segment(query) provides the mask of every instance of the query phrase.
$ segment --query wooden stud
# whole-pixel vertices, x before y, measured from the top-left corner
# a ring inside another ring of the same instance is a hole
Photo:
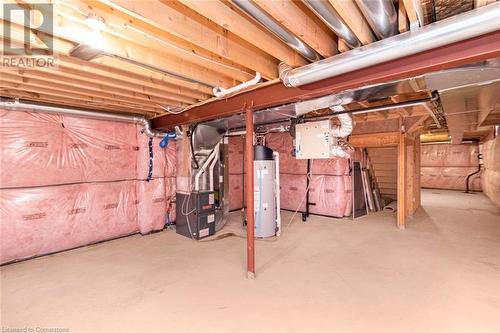
[[[398,173],[397,180],[398,178],[397,197],[397,227],[404,230],[406,221],[406,143],[405,141],[406,137],[404,132],[400,132],[398,135],[399,139],[398,150]]]

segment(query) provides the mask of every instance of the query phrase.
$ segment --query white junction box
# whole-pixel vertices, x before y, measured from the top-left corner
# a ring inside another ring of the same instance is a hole
[[[330,157],[331,137],[331,120],[323,120],[320,121],[296,124],[295,131],[296,135],[295,139],[296,159],[325,159]]]

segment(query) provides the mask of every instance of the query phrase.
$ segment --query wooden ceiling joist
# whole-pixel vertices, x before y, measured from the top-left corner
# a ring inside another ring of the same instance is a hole
[[[2,72],[2,81],[16,84],[20,87],[26,85],[42,88],[50,87],[52,89],[72,94],[84,94],[89,96],[93,96],[111,100],[112,101],[128,103],[137,107],[146,109],[149,108],[153,111],[159,110],[159,105],[164,105],[172,102],[173,101],[158,100],[151,98],[147,98],[141,99],[137,96],[132,97],[128,96],[124,96],[124,94],[115,94],[108,89],[104,89],[97,87],[97,89],[91,89],[77,85],[71,82],[62,83],[58,80],[51,80],[34,78],[27,73],[24,73],[23,77],[6,72]]]
[[[87,0],[85,1],[74,2],[69,6],[65,6],[63,2],[58,4],[58,11],[64,11],[69,15],[73,10],[73,15],[79,19],[82,19],[82,13],[91,12],[95,15],[102,17],[106,17],[106,23],[112,33],[119,37],[132,42],[136,42],[148,48],[176,58],[183,59],[190,63],[205,67],[221,74],[239,81],[246,81],[252,78],[251,71],[244,67],[228,61],[223,61],[222,58],[193,45],[183,45],[178,38],[167,33],[150,25],[138,20],[131,21],[130,16],[126,15],[115,15],[120,13],[113,10],[113,15],[109,15],[106,11],[110,7],[95,1]]]
[[[313,15],[309,16],[304,10],[300,8],[298,4],[292,1],[281,1],[253,0],[259,7],[266,12],[284,27],[286,28],[321,55],[324,57],[329,57],[338,53],[337,46],[337,37],[318,19]],[[192,2],[197,0],[189,0]]]
[[[360,11],[356,4],[352,1],[329,0],[330,3],[342,19],[352,31],[361,42],[364,45],[374,42],[376,39],[368,23]]]
[[[70,77],[61,75],[56,71],[19,70],[19,76],[24,80],[30,81],[31,79],[43,81],[48,85],[60,84],[65,86],[69,89],[73,89],[78,90],[83,89],[97,93],[104,92],[119,96],[124,99],[137,102],[135,104],[149,103],[157,105],[169,105],[169,103],[176,103],[169,100],[152,95],[142,93],[136,90],[119,88],[109,85],[95,83],[80,79],[75,76]]]
[[[22,90],[24,91],[47,96],[66,98],[96,105],[106,105],[114,107],[118,109],[126,109],[159,114],[166,112],[160,108],[143,105],[138,105],[113,98],[105,98],[94,95],[86,95],[83,90],[81,93],[69,92],[51,87],[42,87],[38,85],[26,84],[13,83],[7,80],[3,80],[0,84],[1,89],[11,89]]]
[[[273,78],[277,77],[277,60],[264,51],[258,49],[250,43],[244,43],[242,39],[231,33],[229,28],[219,26],[215,23],[193,12],[186,16],[187,8],[178,2],[168,2],[164,3],[149,1],[114,1],[100,0],[111,10],[124,12],[134,18],[136,22],[143,21],[198,47],[238,64],[249,68],[254,71],[258,71],[265,77]],[[208,4],[214,5],[211,0]],[[291,55],[294,52],[287,50]]]
[[[228,2],[223,2],[219,0],[207,1],[185,0],[179,0],[183,4],[166,0],[162,0],[163,3],[167,4],[178,11],[188,14],[183,7],[189,8],[205,18],[215,23],[245,41],[258,47],[260,50],[269,54],[275,58],[292,66],[300,66],[307,63],[303,58],[274,36],[264,28],[257,24],[241,12]],[[271,78],[277,78],[277,72],[276,72]]]
[[[175,78],[171,76],[159,74],[124,62],[116,59],[105,57],[100,58],[95,62],[81,60],[67,55],[73,44],[60,39],[54,39],[54,48],[55,54],[61,62],[66,62],[70,63],[72,67],[81,68],[82,71],[91,73],[100,72],[105,76],[114,77],[118,75],[127,82],[134,81],[140,84],[155,88],[162,89],[180,95],[187,95],[198,100],[206,98],[213,91],[209,87],[188,81]],[[16,25],[12,25],[11,43],[22,45],[22,30]],[[98,63],[107,64],[102,65]]]
[[[121,107],[111,106],[106,104],[91,102],[93,101],[85,101],[77,99],[50,95],[42,93],[31,92],[20,89],[10,88],[5,87],[5,88],[0,87],[0,96],[23,99],[54,105],[68,106],[92,110],[125,113],[130,113],[148,116],[150,117],[155,115],[156,113],[141,111],[136,108]]]

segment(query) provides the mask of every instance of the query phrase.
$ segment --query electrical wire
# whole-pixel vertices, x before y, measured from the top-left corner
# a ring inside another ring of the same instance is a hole
[[[199,124],[195,124],[192,129],[189,138],[190,138],[191,156],[194,163],[195,163],[196,169],[199,169],[199,165],[197,160],[196,159],[194,149],[194,145],[193,141],[194,139],[193,137],[195,132],[198,125]]]

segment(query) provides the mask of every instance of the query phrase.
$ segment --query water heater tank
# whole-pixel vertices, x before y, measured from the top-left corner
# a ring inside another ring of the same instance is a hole
[[[278,230],[277,221],[277,215],[276,200],[277,196],[276,189],[276,163],[273,157],[273,151],[268,147],[261,145],[256,145],[254,148],[254,188],[255,222],[255,237],[270,237],[275,236]]]

